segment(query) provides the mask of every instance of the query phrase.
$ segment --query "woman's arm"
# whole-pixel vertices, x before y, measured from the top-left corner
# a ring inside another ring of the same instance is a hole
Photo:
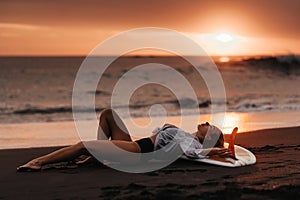
[[[197,159],[202,158],[206,158],[207,156],[212,157],[232,157],[232,153],[231,150],[224,148],[208,148],[204,149],[190,149],[184,152],[185,155],[190,158]]]
[[[226,148],[210,148],[206,149],[203,149],[201,152],[202,156],[203,155],[218,157],[231,157],[232,155],[232,154],[231,150],[230,150]]]

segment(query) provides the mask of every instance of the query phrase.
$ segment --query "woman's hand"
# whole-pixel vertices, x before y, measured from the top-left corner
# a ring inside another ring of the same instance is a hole
[[[230,150],[226,148],[210,148],[206,149],[203,149],[203,153],[209,156],[214,157],[232,157],[232,153],[231,150]]]

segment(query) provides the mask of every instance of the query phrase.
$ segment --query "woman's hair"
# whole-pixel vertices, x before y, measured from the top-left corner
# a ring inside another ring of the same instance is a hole
[[[224,146],[224,137],[222,131],[220,129],[213,125],[209,125],[208,134],[210,134],[211,140],[209,141],[204,141],[203,146],[205,148],[209,148],[216,147],[223,148]]]
[[[224,146],[224,137],[222,131],[221,134],[220,134],[216,144],[215,143],[215,147],[218,147],[223,148]]]

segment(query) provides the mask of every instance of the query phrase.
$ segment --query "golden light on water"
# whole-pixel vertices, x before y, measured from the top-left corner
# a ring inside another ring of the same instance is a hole
[[[243,115],[240,115],[236,113],[226,113],[224,121],[224,125],[222,131],[226,134],[230,134],[235,127],[237,127],[239,128],[239,132],[242,131],[243,127],[244,117]]]
[[[219,58],[219,62],[226,63],[224,62],[229,62],[230,61],[229,57],[228,57],[224,56],[226,57],[221,57]]]

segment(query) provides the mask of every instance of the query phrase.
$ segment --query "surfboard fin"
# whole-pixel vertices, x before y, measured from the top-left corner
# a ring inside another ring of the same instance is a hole
[[[233,158],[237,159],[236,158],[234,144],[235,146],[235,143],[236,135],[238,131],[238,129],[239,128],[235,127],[232,132],[230,136],[230,139],[228,149],[230,149],[232,153]]]

